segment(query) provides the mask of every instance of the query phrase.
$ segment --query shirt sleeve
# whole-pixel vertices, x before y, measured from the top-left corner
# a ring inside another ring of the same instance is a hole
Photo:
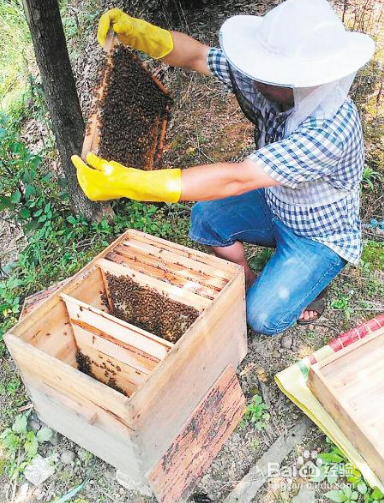
[[[215,76],[224,84],[227,89],[232,90],[232,86],[228,62],[224,54],[220,49],[214,48],[209,48],[211,49],[208,51],[207,62],[210,72]]]
[[[343,148],[341,139],[327,127],[301,127],[285,139],[267,145],[252,153],[249,158],[259,164],[265,172],[282,185],[292,188],[297,188],[300,184],[326,177],[336,168],[343,154]]]

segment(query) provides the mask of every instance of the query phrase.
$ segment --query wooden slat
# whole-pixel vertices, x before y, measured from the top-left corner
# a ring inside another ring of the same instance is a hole
[[[134,257],[141,262],[159,266],[159,264],[170,272],[176,275],[180,275],[192,281],[196,281],[203,286],[211,288],[215,292],[219,291],[227,284],[228,280],[212,274],[212,268],[200,263],[188,258],[178,256],[173,253],[165,251],[161,248],[146,243],[142,243],[134,239],[131,239],[115,247],[114,251],[128,257]]]
[[[98,269],[101,274],[103,282],[105,294],[109,312],[113,312],[113,304],[112,302],[108,284],[105,273],[102,269],[98,268]],[[111,253],[113,252],[108,252],[105,256],[104,258]]]
[[[210,465],[243,416],[246,403],[234,369],[230,365],[207,394],[193,413],[166,452],[147,476],[156,496],[160,503],[172,503],[185,502],[191,493],[199,478]]]
[[[200,263],[211,266],[211,274],[218,277],[225,278],[229,280],[238,274],[242,267],[233,263],[206,253],[183,246],[145,233],[137,230],[130,229],[128,232],[129,240],[134,239],[141,242],[149,244],[174,253],[178,254],[179,258],[184,257],[188,258]]]
[[[332,354],[323,360],[315,364],[314,366],[317,370],[321,370],[322,373],[327,376],[331,376],[340,370],[344,371],[346,366],[344,362],[348,359],[351,354],[355,363],[358,363],[361,357],[371,353],[371,342],[378,338],[377,344],[381,346],[382,337],[384,333],[384,327],[369,334],[363,338],[351,344],[339,351]]]
[[[356,411],[351,408],[348,402],[341,399],[339,395],[330,382],[314,369],[310,369],[309,386],[312,391],[342,430],[345,435],[357,449],[371,468],[382,481],[384,481],[384,454],[383,445],[377,444],[377,434],[373,441],[369,432],[369,425],[373,432],[376,428],[380,428],[381,432],[378,439],[383,439],[382,424],[383,426],[383,414],[378,416],[379,424],[370,425],[360,418],[356,418]],[[382,400],[381,401],[376,407],[380,407]]]
[[[129,268],[158,279],[204,297],[213,300],[217,292],[217,291],[210,289],[191,279],[186,278],[182,276],[178,276],[169,271],[166,267],[162,266],[159,260],[152,259],[153,263],[151,264],[149,260],[138,258],[139,254],[135,255],[129,253],[125,253],[125,249],[120,252],[120,249],[106,255],[106,259]]]
[[[201,312],[212,303],[210,300],[183,289],[143,274],[137,271],[133,271],[129,268],[105,259],[98,259],[97,264],[102,270],[118,277],[123,276],[131,278],[137,283],[142,286],[157,290],[159,292],[167,295],[171,299],[189,306],[193,307]]]
[[[99,141],[100,117],[100,112],[98,104],[103,98],[108,75],[108,67],[112,62],[113,49],[117,43],[117,39],[111,30],[107,35],[105,44],[103,48],[106,54],[106,65],[98,89],[95,91],[91,108],[92,113],[87,122],[86,131],[82,148],[81,155],[82,158],[85,162],[88,152],[97,152]]]
[[[125,344],[125,347],[130,347],[131,351],[138,350],[154,357],[160,360],[164,358],[169,350],[173,345],[167,341],[150,333],[138,328],[99,310],[62,293],[61,296],[65,302],[67,307],[70,319],[84,323],[95,328],[95,333],[101,337],[105,334],[120,342]]]
[[[183,256],[177,251],[172,251],[157,245],[154,243],[142,242],[136,239],[131,238],[129,241],[125,241],[121,245],[146,252],[149,256],[162,258],[161,259],[171,267],[174,265],[177,267],[183,267],[187,272],[194,271],[199,274],[207,276],[212,285],[220,289],[229,281],[228,276],[222,268],[214,268],[210,265],[193,259],[188,256]],[[190,250],[188,254],[192,254]]]

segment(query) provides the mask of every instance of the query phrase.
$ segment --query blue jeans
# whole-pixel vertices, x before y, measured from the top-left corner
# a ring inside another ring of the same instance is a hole
[[[346,261],[325,245],[295,234],[272,214],[265,200],[264,189],[259,189],[242,195],[219,200],[196,203],[192,210],[190,237],[197,242],[214,247],[223,247],[232,245],[237,241],[252,243],[257,245],[276,248],[275,252],[247,293],[247,321],[254,331],[270,336],[284,331],[294,325],[301,313],[345,266]]]

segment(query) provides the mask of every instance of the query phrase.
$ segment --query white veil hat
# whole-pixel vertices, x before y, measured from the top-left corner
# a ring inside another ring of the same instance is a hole
[[[219,34],[221,47],[229,63],[236,69],[252,79],[269,84],[295,88],[310,88],[335,81],[353,74],[371,58],[374,52],[374,42],[369,36],[361,33],[346,31],[341,21],[326,0],[287,0],[270,11],[263,17],[244,15],[235,16],[228,19],[222,26]]]

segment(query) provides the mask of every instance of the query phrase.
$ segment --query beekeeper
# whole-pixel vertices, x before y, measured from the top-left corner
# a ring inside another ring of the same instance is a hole
[[[73,157],[80,185],[89,199],[99,201],[127,197],[135,200],[175,202],[182,201],[199,201],[192,209],[190,237],[194,240],[211,247],[217,256],[244,266],[247,286],[247,321],[256,332],[272,335],[282,332],[296,323],[312,323],[324,310],[323,290],[348,262],[357,264],[361,250],[361,234],[359,216],[359,188],[364,162],[364,148],[359,114],[348,93],[356,73],[373,55],[374,43],[368,35],[347,31],[326,0],[287,0],[262,17],[242,15],[229,18],[219,31],[221,49],[211,48],[184,34],[165,30],[130,16],[118,9],[109,10],[99,19],[98,40],[103,46],[109,29],[113,29],[122,43],[144,52],[173,66],[215,76],[234,93],[244,114],[255,126],[255,151],[242,162],[208,164],[180,170],[141,171],[89,154],[86,165],[77,155]],[[257,279],[247,263],[243,242],[276,248],[275,252]]]

